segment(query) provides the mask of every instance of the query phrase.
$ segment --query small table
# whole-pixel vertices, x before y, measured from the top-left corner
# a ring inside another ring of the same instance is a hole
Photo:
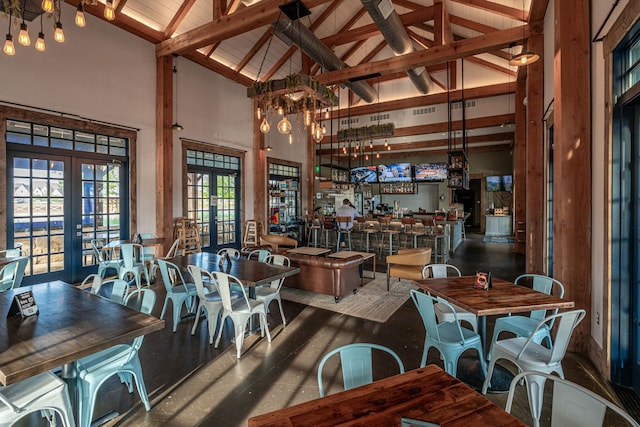
[[[369,259],[373,259],[373,276],[367,278],[375,279],[376,265],[376,259],[375,254],[366,252],[352,251],[344,250],[338,252],[329,254],[328,257],[340,259],[348,258],[352,256],[357,255],[362,257],[362,266]],[[363,268],[361,284],[361,287],[364,282],[364,268]]]
[[[5,385],[12,384],[63,365],[63,374],[68,384],[72,402],[77,412],[78,392],[75,376],[75,364],[78,359],[119,344],[130,342],[135,338],[164,328],[164,321],[129,308],[62,282],[57,281],[48,283],[8,290],[0,293],[0,316],[6,317],[15,294],[31,290],[39,309],[39,315],[23,319],[18,316],[6,318],[6,328],[0,328],[0,384]]]
[[[326,254],[332,251],[330,249],[314,247],[299,247],[297,248],[290,249],[286,251],[287,253],[298,254],[317,256]]]
[[[248,420],[248,427],[287,426],[312,426],[317,427],[347,425],[376,426],[400,426],[402,417],[418,419],[445,426],[449,425],[498,426],[525,426],[525,424],[459,380],[451,376],[435,365],[428,366],[379,380],[369,384],[254,417]]]
[[[520,286],[508,281],[492,277],[492,288],[485,290],[474,289],[475,276],[462,276],[460,277],[434,278],[413,281],[419,287],[432,295],[443,298],[449,302],[475,314],[478,318],[478,327],[483,346],[486,350],[486,315],[505,315],[509,313],[519,313],[537,310],[548,310],[573,308],[575,302],[540,292],[524,286]],[[503,391],[504,385],[495,386],[492,380],[492,391]]]

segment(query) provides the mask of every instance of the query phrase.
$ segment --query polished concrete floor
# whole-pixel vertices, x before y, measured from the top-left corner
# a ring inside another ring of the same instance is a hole
[[[114,408],[122,414],[108,425],[125,426],[245,426],[249,417],[318,397],[316,374],[319,361],[330,349],[352,342],[371,342],[387,346],[398,353],[407,370],[417,368],[421,359],[425,330],[410,298],[385,324],[378,323],[284,301],[287,326],[282,328],[278,312],[274,309],[269,316],[273,339],[270,344],[258,335],[248,337],[244,345],[242,359],[236,360],[235,347],[227,333],[218,349],[209,344],[205,323],[199,326],[195,336],[191,335],[192,320],[181,321],[175,333],[171,332],[171,315],[166,316],[167,325],[164,330],[147,336],[140,351],[146,385],[153,407],[147,413],[136,393],[129,394],[115,377],[103,386],[95,417]],[[467,274],[474,274],[476,270],[489,271],[496,277],[512,279],[523,272],[524,258],[512,252],[512,245],[501,243],[482,243],[482,236],[470,234],[449,261]],[[612,399],[610,392],[588,361],[580,355],[568,354],[564,363],[567,378],[587,386]],[[530,423],[525,393],[519,393],[513,413]],[[162,285],[153,285],[159,294],[154,314],[159,316],[165,294]],[[505,393],[491,393],[487,396],[503,408],[506,398]],[[376,376],[382,377],[394,373],[392,366],[376,366]],[[475,354],[467,352],[461,364],[474,365]],[[429,362],[443,365],[435,351],[429,353]],[[479,386],[478,378],[464,378],[475,387]],[[338,383],[329,385],[329,392],[340,390]],[[379,261],[379,269],[385,269],[384,263]],[[492,321],[488,322],[490,335]]]

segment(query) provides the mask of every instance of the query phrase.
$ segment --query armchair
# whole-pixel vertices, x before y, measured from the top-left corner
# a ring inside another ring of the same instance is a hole
[[[296,248],[298,244],[297,240],[285,236],[274,234],[260,235],[260,245],[270,245],[274,251],[278,251],[280,247],[292,248]]]
[[[390,277],[403,278],[413,280],[419,280],[423,278],[422,273],[423,268],[431,262],[432,248],[415,248],[413,249],[400,249],[396,255],[390,255],[386,257],[387,269],[387,289],[389,292],[390,286]]]

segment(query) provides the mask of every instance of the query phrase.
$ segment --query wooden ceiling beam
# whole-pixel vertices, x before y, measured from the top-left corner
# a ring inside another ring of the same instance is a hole
[[[206,68],[247,87],[251,86],[254,82],[251,79],[210,58],[198,52],[188,52],[180,55]]]
[[[267,71],[260,81],[266,81],[272,78],[274,74],[278,71],[278,69],[284,65],[287,61],[299,48],[295,45],[291,45],[283,56],[279,58],[271,69]],[[291,73],[286,74],[293,74],[293,69]]]
[[[172,36],[175,32],[195,3],[196,0],[184,0],[176,13],[167,26],[164,31],[164,35],[168,38]]]
[[[119,0],[115,8],[116,14],[120,13],[123,9],[127,2],[127,0]]]
[[[392,152],[399,150],[427,150],[437,148],[448,148],[448,139],[444,138],[442,139],[418,141],[406,143],[391,143],[392,150],[387,150],[383,143],[373,144],[373,148],[368,148],[368,145],[365,146],[365,153],[370,151],[382,153],[388,151]],[[473,144],[480,144],[490,142],[503,142],[508,143],[514,141],[514,132],[507,132],[503,133],[496,133],[487,135],[469,136],[466,143]],[[324,148],[317,150],[317,155],[326,156],[341,154],[341,148]],[[328,145],[326,143],[322,145]]]
[[[451,24],[459,25],[459,26],[476,31],[480,33],[485,34],[491,33],[500,30],[497,28],[493,27],[455,15],[449,15],[450,20]]]
[[[332,84],[344,82],[354,78],[376,73],[388,74],[413,68],[432,65],[485,52],[491,50],[503,48],[514,42],[528,37],[530,32],[529,24],[500,31],[455,42],[449,45],[435,46],[428,50],[423,50],[382,60],[362,64],[349,68],[324,73],[317,78],[324,84]]]
[[[479,58],[472,56],[464,58],[468,61],[474,63],[478,65],[501,73],[512,77],[516,76],[516,72],[507,67],[506,68],[489,61]]]
[[[227,6],[226,10],[224,11],[224,15],[229,15],[235,13],[242,5],[241,1],[239,0],[231,0]]]
[[[248,63],[259,50],[268,42],[271,37],[273,33],[272,27],[269,28],[254,45],[249,51],[236,66],[235,69],[236,72],[240,72]]]
[[[277,18],[280,12],[279,6],[288,3],[290,0],[264,0],[254,5],[242,9],[233,14],[224,16],[214,21],[205,24],[170,39],[164,40],[156,45],[156,56],[162,56],[176,53],[181,54],[236,36],[271,23]],[[311,9],[332,0],[306,0],[305,5]]]
[[[451,0],[466,6],[472,7],[503,16],[521,21],[523,20],[523,11],[520,9],[514,8],[490,1],[486,0]],[[528,13],[524,10],[524,21],[528,22],[529,18]]]
[[[356,107],[351,107],[349,113],[346,108],[333,111],[334,117],[338,115],[345,117],[349,114],[352,116],[369,115],[381,111],[393,111],[431,105],[442,104],[447,103],[447,93],[435,93],[437,94],[420,95],[420,96],[364,105]],[[470,88],[465,88],[464,93],[466,99],[474,99],[497,96],[515,92],[515,85],[510,85],[507,83],[500,83],[500,84]],[[452,90],[449,94],[449,101],[456,102],[462,100],[462,90]]]

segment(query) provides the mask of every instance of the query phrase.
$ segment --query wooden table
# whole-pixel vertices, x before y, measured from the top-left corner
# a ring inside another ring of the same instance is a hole
[[[316,427],[331,426],[401,426],[401,417],[406,417],[435,423],[445,427],[449,425],[495,426],[526,426],[522,422],[492,402],[457,379],[444,372],[441,368],[435,365],[428,366],[373,382],[373,383],[254,417],[248,420],[248,427],[287,426],[312,426]]]
[[[462,276],[460,277],[433,278],[414,281],[419,287],[434,296],[440,297],[478,316],[478,327],[483,346],[486,352],[486,316],[493,315],[505,315],[509,313],[521,313],[536,310],[548,310],[573,308],[575,302],[536,291],[525,286],[520,286],[508,281],[492,277],[492,288],[486,290],[474,289],[475,276]],[[492,381],[491,391],[507,391],[510,381],[510,375],[505,376],[501,381],[499,372],[496,380]]]
[[[293,248],[286,251],[287,253],[300,254],[316,256],[323,255],[328,253],[332,251],[330,249],[314,247],[299,247],[297,248]]]
[[[118,344],[130,342],[135,338],[164,328],[164,321],[129,308],[62,282],[58,281],[19,288],[0,293],[0,319],[6,319],[6,327],[0,328],[0,384],[8,385],[55,368],[63,366],[63,375],[67,379],[72,400],[77,408],[77,389],[74,378],[75,362],[79,359]],[[32,290],[40,314],[22,320],[18,315],[7,318],[14,294]]]
[[[223,272],[234,276],[240,280],[244,285],[249,286],[250,292],[254,291],[255,286],[270,284],[274,280],[294,275],[299,273],[300,269],[296,267],[289,267],[270,264],[247,259],[232,260],[231,263],[226,262],[221,268],[219,264],[220,256],[212,253],[202,252],[175,257],[169,260],[185,272],[188,265],[195,265],[210,272]]]

